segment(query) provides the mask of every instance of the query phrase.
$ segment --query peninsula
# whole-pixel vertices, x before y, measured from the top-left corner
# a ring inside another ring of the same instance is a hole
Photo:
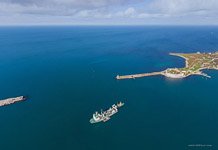
[[[3,106],[9,105],[17,102],[26,100],[26,97],[22,96],[18,96],[20,97],[10,98],[9,98],[2,100],[0,100],[0,107]]]
[[[199,52],[195,53],[170,53],[170,55],[174,56],[178,56],[183,58],[186,60],[185,65],[185,67],[181,68],[169,68],[163,71],[150,73],[134,74],[130,75],[126,75],[122,76],[118,75],[117,74],[116,79],[131,79],[149,76],[159,75],[163,75],[170,78],[183,78],[187,77],[191,75],[202,75],[210,78],[211,77],[204,73],[203,74],[202,70],[207,69],[214,69],[218,70],[218,52],[210,53],[202,53]]]

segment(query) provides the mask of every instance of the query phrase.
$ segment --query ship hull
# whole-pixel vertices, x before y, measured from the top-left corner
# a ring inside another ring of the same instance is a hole
[[[91,120],[90,118],[90,123],[92,124],[96,123],[101,122],[101,120],[97,121],[92,118]]]

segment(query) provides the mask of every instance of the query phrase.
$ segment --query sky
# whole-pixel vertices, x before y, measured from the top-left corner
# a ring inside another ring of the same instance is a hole
[[[0,0],[0,25],[218,25],[218,0]]]

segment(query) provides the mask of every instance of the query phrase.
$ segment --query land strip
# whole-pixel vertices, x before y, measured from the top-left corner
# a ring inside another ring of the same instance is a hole
[[[183,78],[187,77],[191,75],[200,75],[211,78],[210,77],[210,76],[200,71],[207,69],[213,69],[218,70],[218,52],[212,53],[202,53],[198,52],[196,53],[170,53],[170,55],[175,56],[181,57],[185,59],[185,67],[181,68],[169,68],[163,71],[158,72],[146,73],[137,74],[127,75],[118,75],[117,74],[116,79],[120,80],[121,79],[133,79],[137,78],[144,77],[159,75],[163,75],[170,78]]]

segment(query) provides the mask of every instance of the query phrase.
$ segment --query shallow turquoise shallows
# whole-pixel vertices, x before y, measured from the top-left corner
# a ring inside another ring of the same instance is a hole
[[[0,108],[0,150],[130,150],[180,150],[199,149],[196,144],[202,144],[204,149],[218,149],[218,71],[212,70],[204,71],[213,77],[209,79],[201,76],[193,76],[180,80],[171,80],[161,76],[156,76],[131,80],[115,80],[117,74],[121,75],[156,71],[160,71],[170,67],[184,67],[184,59],[168,55],[169,52],[213,52],[218,50],[218,27],[175,26],[146,26],[115,26],[111,27],[91,26],[72,27],[64,26],[44,26],[32,27],[0,27],[0,99],[22,95],[30,97],[27,101]],[[106,109],[118,101],[123,101],[126,105],[106,123],[90,124],[89,121],[95,111]]]

